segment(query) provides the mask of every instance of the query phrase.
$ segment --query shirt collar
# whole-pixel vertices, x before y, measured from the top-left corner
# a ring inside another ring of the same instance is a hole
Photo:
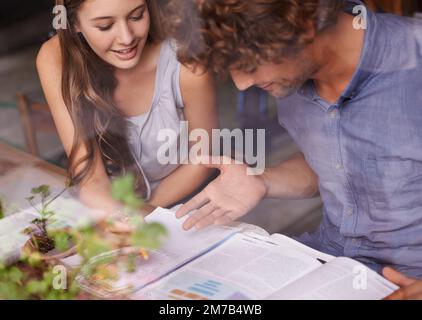
[[[373,61],[376,57],[376,53],[372,52],[376,48],[371,47],[371,43],[375,43],[377,24],[376,26],[377,20],[375,13],[374,15],[368,8],[367,13],[367,28],[365,31],[364,43],[359,63],[351,80],[339,99],[339,104],[345,100],[352,99],[361,89],[366,80],[373,74]],[[315,100],[322,99],[317,94],[312,80],[309,80],[304,84],[302,88],[298,90],[298,94],[310,99]]]
[[[344,91],[341,98],[346,99],[351,99],[363,88],[366,81],[373,73],[374,64],[374,60],[377,56],[376,49],[373,45],[370,45],[375,43],[376,33],[376,15],[369,10],[367,10],[367,28],[365,31],[364,43],[359,63],[353,76],[349,84]]]

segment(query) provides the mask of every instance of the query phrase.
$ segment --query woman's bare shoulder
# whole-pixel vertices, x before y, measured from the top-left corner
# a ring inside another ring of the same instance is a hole
[[[44,43],[40,49],[37,56],[36,65],[41,84],[51,109],[63,109],[62,95],[61,88],[62,71],[60,47],[58,37],[56,36]]]
[[[41,47],[39,51],[37,56],[36,63],[38,71],[41,71],[47,67],[52,67],[56,68],[61,66],[61,52],[59,40],[58,36],[56,35],[44,43]]]
[[[209,85],[214,83],[213,79],[209,72],[200,66],[188,65],[181,65],[180,82],[182,91],[199,90],[206,88],[204,87],[209,87]]]

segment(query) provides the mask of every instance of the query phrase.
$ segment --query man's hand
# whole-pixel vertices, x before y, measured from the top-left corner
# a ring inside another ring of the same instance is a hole
[[[213,224],[219,225],[228,224],[234,221],[244,215],[257,206],[260,201],[265,197],[267,190],[262,177],[247,175],[247,166],[243,164],[234,164],[233,160],[221,157],[211,158],[209,162],[228,163],[230,160],[231,164],[207,164],[206,167],[219,169],[221,173],[219,177],[208,185],[202,192],[197,195],[183,206],[176,212],[176,217],[181,218],[193,210],[198,210],[187,219],[183,226],[186,231],[195,226],[200,229]],[[218,161],[211,161],[213,159]]]
[[[391,268],[384,268],[383,273],[385,278],[399,286],[401,288],[392,294],[385,298],[385,300],[422,300],[422,280],[418,280],[409,278],[402,274],[396,271]]]

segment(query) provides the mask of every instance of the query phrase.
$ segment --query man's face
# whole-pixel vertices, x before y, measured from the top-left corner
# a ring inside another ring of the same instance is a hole
[[[318,71],[320,67],[310,52],[306,48],[293,58],[285,59],[282,64],[264,63],[259,66],[255,72],[251,73],[233,69],[230,73],[234,82],[239,90],[245,90],[252,86],[256,86],[265,90],[274,97],[281,98],[286,97],[294,93],[303,86],[304,83],[308,80]]]

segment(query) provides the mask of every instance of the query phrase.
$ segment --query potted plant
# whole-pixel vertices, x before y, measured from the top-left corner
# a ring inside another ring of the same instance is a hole
[[[64,193],[66,189],[52,199],[49,185],[42,185],[31,190],[31,196],[27,198],[29,202],[39,214],[38,218],[33,220],[31,225],[25,232],[31,237],[25,244],[20,262],[12,266],[0,266],[0,277],[2,281],[0,288],[0,299],[77,299],[94,298],[81,291],[81,274],[84,280],[94,281],[96,285],[105,281],[118,281],[119,275],[119,268],[123,264],[128,272],[133,272],[138,268],[142,268],[142,261],[148,264],[149,254],[148,250],[159,249],[163,236],[167,234],[165,228],[159,224],[146,224],[139,211],[144,202],[136,194],[134,190],[134,177],[128,176],[116,179],[112,183],[113,197],[122,203],[123,213],[129,226],[130,232],[118,232],[113,221],[108,221],[106,226],[85,226],[77,230],[66,228],[53,229],[57,217],[54,211],[50,209],[51,203]],[[56,262],[77,252],[83,259],[79,267],[68,270],[68,286],[66,290],[58,290],[51,284],[55,274],[53,269]],[[109,298],[121,297],[122,292],[114,292]]]
[[[54,279],[57,275],[54,271],[54,266],[41,261],[39,258],[34,255],[29,258],[24,258],[17,264],[10,266],[0,265],[0,277],[1,281],[0,288],[0,300],[70,300],[80,298],[81,292],[76,281],[74,281],[74,274],[68,272],[66,279],[66,288],[62,289],[58,289],[55,285]]]
[[[132,175],[129,175],[115,179],[112,183],[112,197],[122,204],[123,208],[118,214],[118,217],[114,217],[106,222],[101,229],[101,240],[108,242],[108,247],[114,249],[110,250],[104,250],[98,254],[92,255],[87,259],[81,270],[81,273],[78,278],[78,282],[85,282],[92,286],[96,287],[97,294],[102,291],[107,293],[104,297],[116,297],[131,291],[131,286],[126,286],[113,288],[114,284],[118,283],[120,278],[119,274],[122,270],[130,273],[134,272],[149,260],[149,250],[154,250],[160,247],[163,239],[167,233],[165,227],[160,224],[156,223],[147,224],[141,215],[140,210],[143,204],[143,200],[138,197],[134,189],[135,179]],[[121,223],[127,224],[122,232]],[[98,233],[92,233],[91,237],[99,236]],[[100,242],[98,238],[96,242],[98,247]],[[119,227],[116,227],[116,220],[118,221]],[[85,247],[85,251],[87,246],[81,246],[81,249]]]
[[[50,187],[46,185],[42,185],[31,190],[31,196],[26,199],[38,213],[39,217],[33,220],[31,224],[24,232],[30,236],[23,249],[23,255],[30,255],[34,253],[39,253],[42,261],[55,261],[77,253],[77,245],[80,240],[80,236],[77,231],[67,227],[54,229],[53,225],[56,221],[55,212],[49,209],[50,204],[65,192],[67,188],[51,199],[49,200],[51,194]],[[40,198],[40,203],[37,207],[34,202],[36,198]]]
[[[122,203],[123,207],[123,212],[122,212],[129,227],[127,232],[121,232],[126,238],[126,244],[121,247],[130,247],[139,249],[141,256],[148,258],[147,250],[153,250],[159,248],[161,245],[162,239],[166,236],[167,232],[164,226],[158,223],[153,223],[147,224],[140,212],[144,201],[137,195],[134,188],[135,184],[135,179],[133,175],[128,175],[114,180],[112,184],[112,194],[113,198]],[[114,229],[115,235],[120,233]],[[114,225],[112,221],[110,225]]]

